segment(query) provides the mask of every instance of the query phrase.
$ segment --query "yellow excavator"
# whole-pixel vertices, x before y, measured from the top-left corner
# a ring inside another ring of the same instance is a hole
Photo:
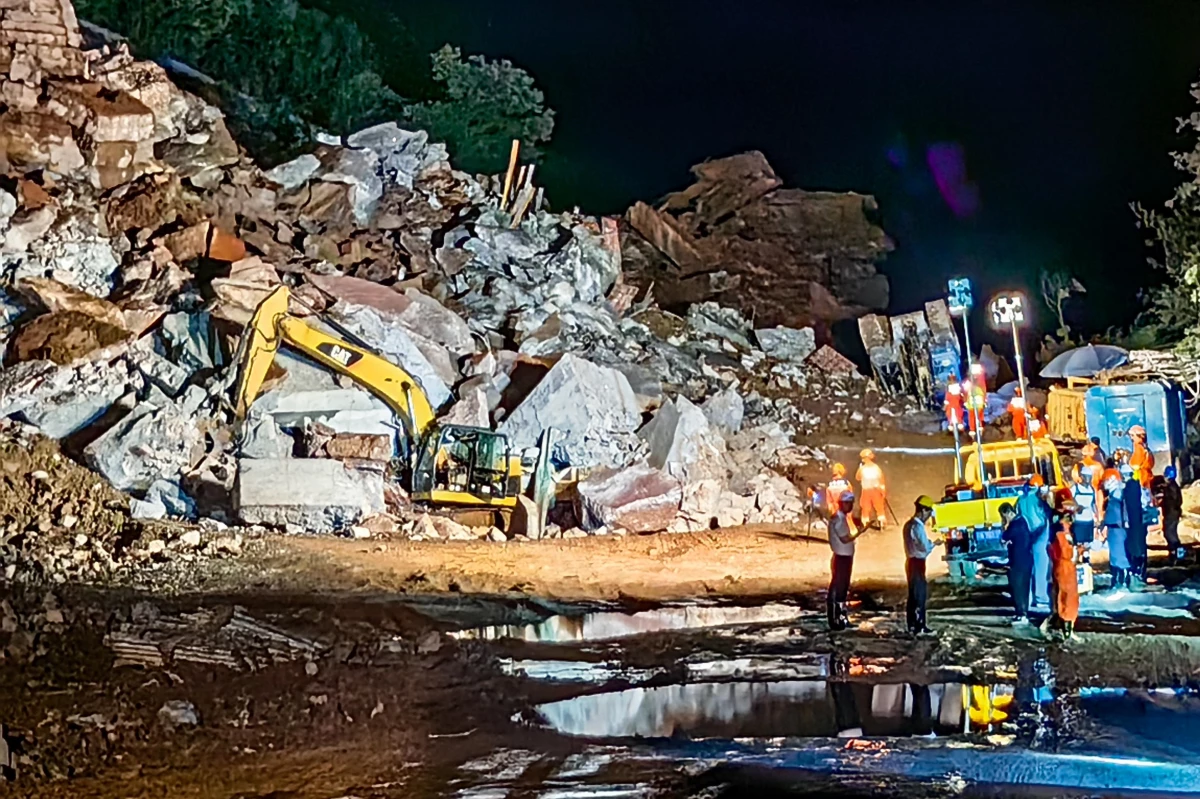
[[[466,509],[509,511],[516,506],[522,483],[521,459],[511,452],[506,436],[486,428],[458,425],[437,425],[433,408],[419,383],[407,372],[375,352],[362,339],[332,320],[321,320],[342,338],[338,338],[289,313],[289,289],[281,285],[261,302],[248,325],[242,344],[234,407],[239,424],[246,419],[280,346],[285,344],[334,371],[347,376],[383,401],[400,420],[407,434],[409,459],[404,468],[409,474],[412,500]]]

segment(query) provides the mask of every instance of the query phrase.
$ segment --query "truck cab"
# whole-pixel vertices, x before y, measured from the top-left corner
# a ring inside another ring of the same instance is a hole
[[[1040,439],[1033,442],[1032,458],[1029,441],[1009,441],[982,445],[982,469],[979,451],[970,452],[965,463],[961,481],[946,487],[944,499],[934,507],[933,529],[943,537],[946,549],[945,556],[952,583],[967,583],[977,579],[982,564],[1001,566],[1007,562],[1007,551],[1001,539],[1002,529],[999,507],[1006,502],[1015,504],[1027,481],[1035,474],[1040,474],[1055,494],[1067,491],[1057,450],[1051,441]]]
[[[1176,464],[1182,479],[1191,479],[1190,461],[1186,456],[1186,408],[1182,390],[1177,386],[1155,382],[1142,382],[1091,386],[1086,393],[1086,423],[1089,436],[1100,438],[1100,447],[1110,455],[1118,450],[1132,451],[1133,445],[1128,430],[1138,424],[1147,431],[1147,446],[1155,458],[1155,474],[1161,474],[1167,465]]]

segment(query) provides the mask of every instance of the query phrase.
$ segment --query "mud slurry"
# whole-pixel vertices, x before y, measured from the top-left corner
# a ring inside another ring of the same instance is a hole
[[[64,596],[58,605],[34,595],[14,607],[41,620],[24,662],[11,657],[0,670],[0,695],[15,796],[321,797],[734,797],[754,788],[797,795],[943,795],[987,786],[989,757],[1026,781],[1071,775],[1081,788],[1123,791],[1129,783],[1130,756],[1155,764],[1179,786],[1192,786],[1199,755],[1168,734],[1153,741],[1135,721],[1188,731],[1198,716],[1187,684],[1200,669],[1200,655],[1171,635],[1125,636],[1120,659],[1104,656],[1118,636],[1093,632],[1064,648],[1014,635],[1010,627],[945,621],[939,638],[908,638],[890,597],[868,597],[852,615],[855,630],[831,637],[817,609],[781,599],[754,604],[713,601],[655,608],[602,605],[551,608],[527,597],[377,596],[192,598],[175,600],[100,591]],[[961,612],[943,597],[933,620]],[[995,713],[979,718],[977,703],[985,696]],[[1153,691],[1142,665],[1158,662]],[[195,723],[164,709],[190,707]]]

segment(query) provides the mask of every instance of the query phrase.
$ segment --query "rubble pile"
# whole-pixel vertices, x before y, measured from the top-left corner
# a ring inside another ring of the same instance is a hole
[[[133,500],[107,483],[100,476],[65,457],[56,444],[29,425],[0,420],[0,567],[5,581],[24,583],[38,582],[55,584],[104,580],[136,569],[152,572],[185,567],[198,559],[232,557],[242,553],[245,536],[264,532],[260,529],[236,530],[211,520],[187,526],[146,523],[136,518],[141,500]],[[175,515],[186,516],[186,509],[175,507]]]
[[[693,166],[696,183],[684,190],[668,196],[657,209],[640,202],[628,213],[628,224],[636,233],[623,242],[623,255],[633,283],[649,287],[662,306],[671,308],[714,299],[743,311],[764,326],[817,327],[826,331],[831,323],[888,306],[889,288],[886,277],[878,273],[875,265],[894,247],[884,232],[871,218],[878,208],[873,197],[848,193],[812,192],[785,188],[761,152],[754,151]]]
[[[259,303],[278,285],[291,288],[291,311],[317,327],[333,320],[417,378],[441,420],[497,428],[519,452],[535,446],[548,427],[557,432],[551,460],[580,474],[576,515],[583,530],[684,530],[800,518],[805,500],[780,473],[824,458],[796,441],[813,433],[856,432],[885,425],[906,407],[889,408],[853,364],[819,341],[813,327],[886,302],[886,281],[873,271],[888,242],[866,218],[870,198],[785,191],[758,153],[696,167],[701,182],[656,211],[640,206],[630,213],[631,230],[615,219],[551,213],[541,198],[503,211],[503,176],[471,176],[453,169],[443,146],[388,122],[339,140],[325,136],[315,151],[264,172],[241,156],[217,109],[177,88],[159,66],[134,60],[123,46],[107,43],[85,50],[69,2],[31,1],[0,16],[0,66],[7,105],[0,115],[0,145],[9,167],[0,187],[0,342],[7,352],[0,378],[0,418],[10,418],[64,444],[111,486],[130,495],[124,505],[108,487],[94,493],[114,515],[78,525],[88,533],[167,517],[277,526],[293,532],[341,531],[441,539],[509,537],[495,528],[469,528],[413,509],[391,479],[393,460],[404,451],[403,428],[380,399],[302,357],[281,350],[238,440],[229,399],[242,329]],[[18,539],[32,527],[69,537],[72,512],[46,507],[44,517],[2,519]],[[698,280],[715,287],[719,274],[749,278],[737,293],[699,292],[686,303],[668,293]],[[652,255],[670,258],[689,277],[660,283]],[[522,538],[584,535],[552,524]],[[638,304],[633,282],[649,280],[657,287]]]

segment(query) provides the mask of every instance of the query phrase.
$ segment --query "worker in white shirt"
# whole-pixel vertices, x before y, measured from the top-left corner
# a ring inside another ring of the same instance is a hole
[[[852,517],[855,500],[853,492],[846,491],[839,497],[838,510],[829,523],[829,543],[832,551],[831,568],[831,579],[827,599],[827,613],[830,630],[844,630],[848,625],[848,610],[847,603],[855,551],[855,539],[862,533]]]
[[[905,524],[903,530],[903,539],[906,558],[906,574],[908,586],[908,594],[906,608],[907,630],[914,635],[931,632],[926,623],[926,608],[928,593],[926,574],[926,559],[932,554],[934,547],[927,533],[927,522],[932,518],[935,504],[933,499],[926,495],[921,495],[914,502],[914,514]]]
[[[873,527],[881,530],[886,522],[886,488],[882,469],[875,461],[875,455],[871,449],[863,449],[860,454],[861,462],[856,474],[861,490],[861,516],[864,527]]]

